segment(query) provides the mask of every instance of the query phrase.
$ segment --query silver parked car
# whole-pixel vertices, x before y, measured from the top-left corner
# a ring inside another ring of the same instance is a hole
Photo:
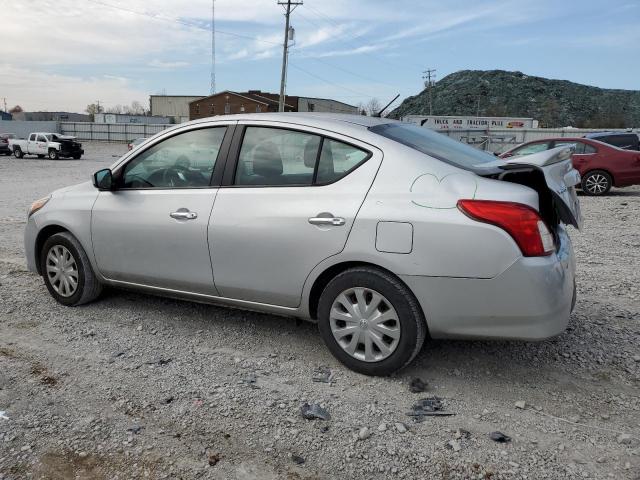
[[[139,289],[158,294],[288,315],[316,321],[325,344],[342,363],[363,374],[386,375],[408,364],[421,348],[425,337],[454,338],[544,339],[564,331],[575,299],[574,256],[565,225],[580,227],[582,220],[574,186],[581,181],[570,160],[571,149],[561,148],[505,161],[423,128],[381,118],[326,114],[259,114],[223,116],[193,121],[162,132],[124,156],[110,168],[96,172],[93,181],[62,189],[32,204],[24,236],[29,269],[42,275],[50,294],[63,305],[79,305],[97,298],[103,285]]]

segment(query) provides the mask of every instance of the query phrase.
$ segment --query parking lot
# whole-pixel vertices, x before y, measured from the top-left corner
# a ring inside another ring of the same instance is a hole
[[[614,190],[603,198],[580,196],[586,223],[583,232],[570,229],[578,262],[578,299],[568,330],[558,338],[538,343],[504,342],[428,341],[413,365],[390,378],[369,378],[345,369],[326,349],[314,325],[285,318],[110,289],[96,302],[77,308],[62,307],[50,297],[40,277],[26,271],[21,237],[29,203],[57,188],[87,180],[92,172],[110,165],[127,147],[123,144],[84,143],[86,154],[81,160],[47,160],[0,157],[0,413],[0,480],[24,478],[71,479],[154,478],[285,479],[454,478],[500,479],[585,478],[640,479],[640,187]],[[406,414],[418,400],[437,396],[450,416],[429,416],[418,422]],[[305,420],[299,412],[303,403],[319,403],[331,414],[331,420]],[[415,377],[427,382],[426,392],[412,393],[408,386]],[[497,430],[512,439],[500,444],[488,436]],[[332,372],[320,382],[316,370],[325,368]]]

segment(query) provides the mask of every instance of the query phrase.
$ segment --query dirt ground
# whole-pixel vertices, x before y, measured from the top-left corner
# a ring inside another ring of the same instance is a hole
[[[110,289],[96,303],[70,309],[57,304],[46,291],[42,279],[26,270],[21,237],[29,203],[57,188],[87,180],[91,173],[112,163],[127,147],[119,144],[86,143],[84,159],[56,161],[0,157],[0,480],[31,478],[58,479],[201,478],[224,479],[364,479],[385,478],[562,479],[587,478],[640,479],[640,187],[615,189],[606,198],[581,197],[586,224],[582,233],[570,229],[578,260],[578,300],[568,330],[557,338],[538,343],[505,342],[428,341],[413,365],[391,378],[368,378],[345,369],[326,350],[314,325],[280,317],[161,298]],[[419,399],[436,396],[442,400],[444,410],[455,415],[416,422],[406,414]],[[331,420],[305,420],[299,410],[305,402],[321,404],[331,414]],[[425,393],[410,393],[409,382],[418,376],[429,384]],[[331,370],[331,382],[313,382],[314,372],[324,366]],[[498,444],[488,436],[498,430],[512,439]]]

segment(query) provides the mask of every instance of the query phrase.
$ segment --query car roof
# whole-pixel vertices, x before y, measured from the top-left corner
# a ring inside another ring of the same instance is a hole
[[[637,134],[633,132],[592,132],[594,133],[589,133],[585,135],[585,138],[596,138],[606,136],[619,135],[623,135],[627,136],[629,135],[633,135],[637,136]]]
[[[299,123],[305,125],[315,125],[319,126],[329,123],[336,124],[345,123],[359,126],[367,128],[376,125],[392,123],[400,123],[399,121],[385,118],[351,114],[307,112],[267,112],[265,113],[222,115],[195,120],[189,123],[197,123],[204,120],[212,121],[210,120],[222,121],[226,120],[245,121],[278,121],[294,123]]]

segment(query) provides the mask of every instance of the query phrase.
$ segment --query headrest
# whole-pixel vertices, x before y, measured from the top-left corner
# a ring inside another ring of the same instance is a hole
[[[271,142],[264,142],[255,147],[253,154],[253,174],[265,177],[280,176],[283,172],[283,162],[279,151],[276,145]]]
[[[314,137],[308,141],[305,146],[304,153],[304,165],[309,168],[315,168],[316,159],[317,157],[317,153],[319,146],[319,137]]]

